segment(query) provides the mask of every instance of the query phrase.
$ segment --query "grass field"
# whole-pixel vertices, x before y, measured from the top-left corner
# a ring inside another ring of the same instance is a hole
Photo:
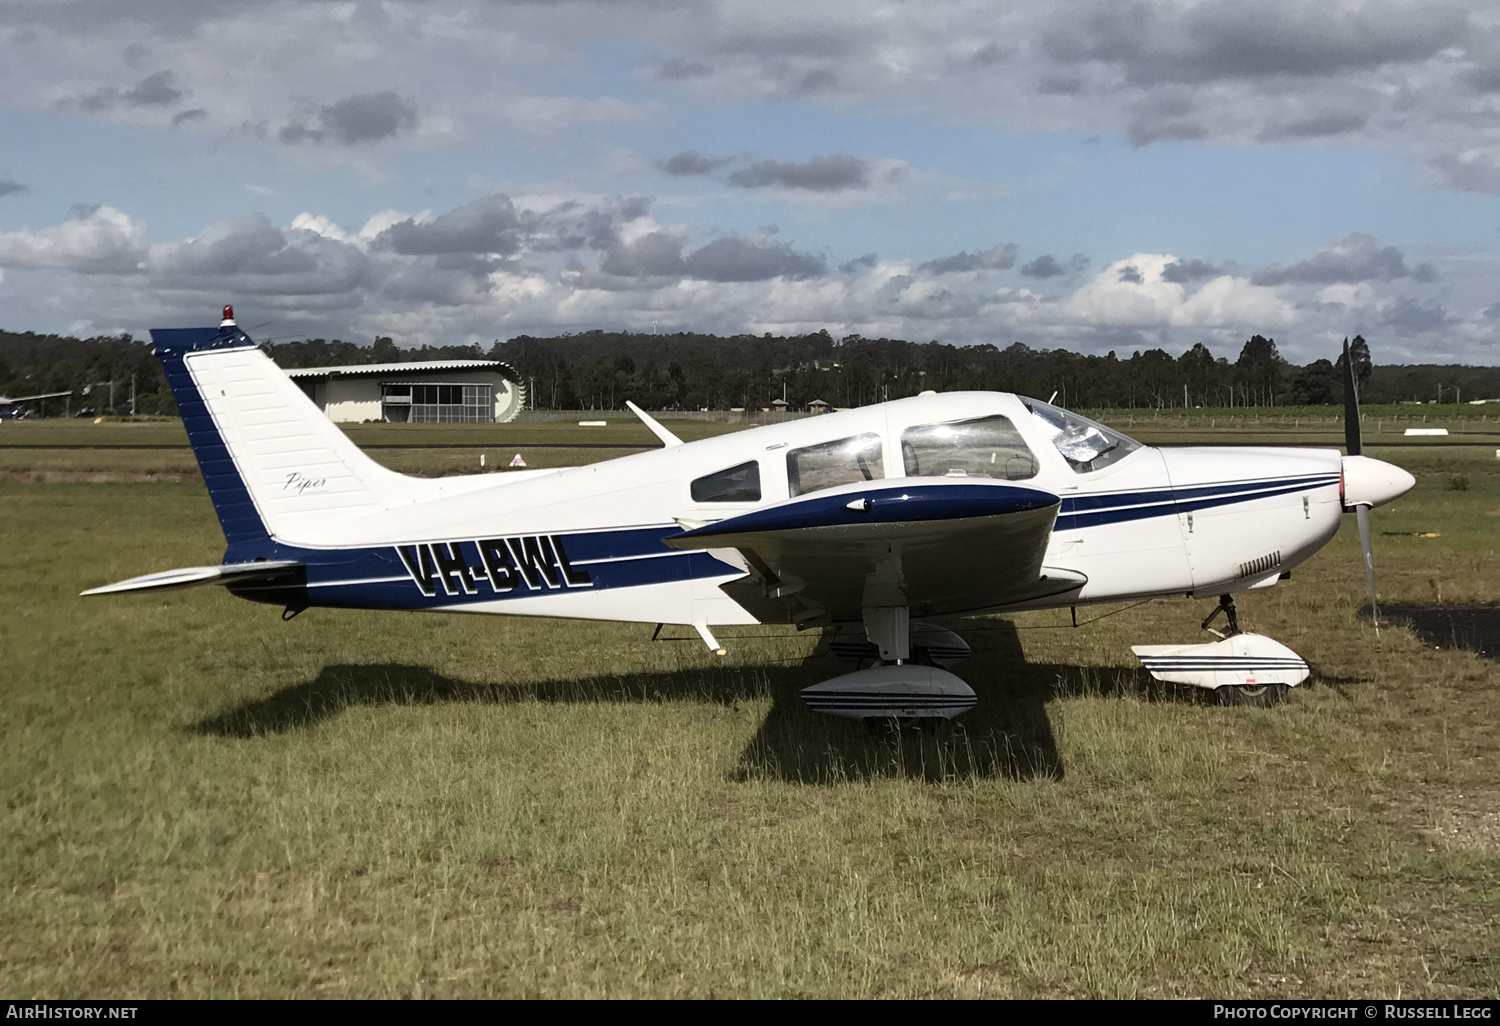
[[[981,707],[953,727],[890,736],[813,716],[795,692],[844,669],[819,638],[744,628],[723,631],[731,655],[715,660],[697,641],[652,643],[643,626],[312,610],[292,621],[214,590],[83,600],[79,589],[149,571],[217,561],[223,542],[205,493],[179,450],[0,450],[0,580],[10,608],[0,622],[9,713],[0,727],[6,845],[0,859],[0,991],[11,996],[1055,996],[1495,996],[1500,989],[1500,665],[1360,620],[1365,581],[1352,526],[1278,588],[1240,597],[1243,625],[1289,643],[1316,667],[1315,679],[1275,710],[1218,708],[1146,682],[1129,644],[1194,640],[1210,602],[1163,601],[1128,609],[1073,630],[1064,611],[982,621],[965,633],[977,652],[959,671],[980,693]],[[1374,449],[1418,474],[1417,490],[1374,515],[1383,601],[1496,604],[1500,464],[1488,448]],[[71,444],[72,433],[169,445],[174,425],[39,424],[0,427],[0,443]],[[506,459],[524,443],[650,443],[618,430],[539,424],[487,429]],[[412,471],[476,470],[476,449],[374,449],[373,456]],[[421,443],[465,447],[475,435],[440,427]],[[1335,424],[1291,428],[1291,438],[1338,438]],[[577,450],[535,449],[537,460],[575,461]],[[374,427],[350,431],[363,444],[393,444]]]

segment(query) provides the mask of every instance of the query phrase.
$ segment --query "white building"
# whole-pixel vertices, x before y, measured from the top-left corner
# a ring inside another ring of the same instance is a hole
[[[445,360],[402,363],[292,369],[285,371],[333,422],[363,422],[367,421],[445,423],[467,422],[500,423],[511,421],[525,406],[524,390],[514,369],[499,360]]]

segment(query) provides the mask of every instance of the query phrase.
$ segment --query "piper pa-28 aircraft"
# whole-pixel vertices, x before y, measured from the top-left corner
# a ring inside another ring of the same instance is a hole
[[[1307,663],[1275,640],[1239,632],[1232,594],[1271,586],[1333,538],[1344,512],[1357,511],[1374,600],[1368,509],[1402,495],[1416,482],[1404,469],[1360,455],[1358,412],[1346,358],[1348,451],[1280,448],[1153,448],[1052,404],[1001,392],[933,393],[687,443],[631,404],[663,448],[579,467],[419,480],[380,467],[349,440],[236,324],[229,306],[219,327],[151,331],[227,542],[222,564],[152,574],[83,592],[94,596],[219,582],[240,597],[284,606],[284,619],[314,606],[508,614],[690,625],[721,656],[715,626],[770,623],[839,628],[831,647],[862,667],[802,692],[810,708],[847,717],[953,717],[976,704],[974,691],[948,669],[970,653],[953,631],[921,620],[1117,602],[1161,596],[1218,597],[1229,628],[1212,644],[1135,648],[1146,668],[1158,678],[1214,689],[1231,701],[1267,703],[1308,677]]]

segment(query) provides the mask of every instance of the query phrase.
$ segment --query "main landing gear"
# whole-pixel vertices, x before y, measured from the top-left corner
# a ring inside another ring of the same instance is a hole
[[[1226,684],[1213,689],[1220,705],[1230,706],[1270,707],[1279,704],[1289,694],[1290,686],[1285,683],[1267,682],[1262,683]],[[1219,596],[1219,603],[1201,623],[1201,629],[1223,640],[1242,634],[1232,593]],[[1209,626],[1222,613],[1226,616],[1225,630],[1221,631]]]
[[[863,629],[844,628],[831,644],[835,654],[857,659],[862,669],[804,689],[801,694],[810,709],[841,717],[868,720],[892,719],[902,721],[956,717],[974,707],[978,698],[966,682],[942,667],[954,664],[969,655],[968,645],[950,631],[927,624],[911,624],[907,607],[868,607],[863,610]]]

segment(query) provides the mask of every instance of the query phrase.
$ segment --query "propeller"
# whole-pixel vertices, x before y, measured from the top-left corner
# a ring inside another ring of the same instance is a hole
[[[1362,430],[1358,402],[1356,378],[1350,354],[1349,340],[1346,336],[1343,346],[1346,452],[1350,457],[1362,455]],[[1378,634],[1379,625],[1370,520],[1370,504],[1357,502],[1354,506],[1370,591],[1372,618]]]

